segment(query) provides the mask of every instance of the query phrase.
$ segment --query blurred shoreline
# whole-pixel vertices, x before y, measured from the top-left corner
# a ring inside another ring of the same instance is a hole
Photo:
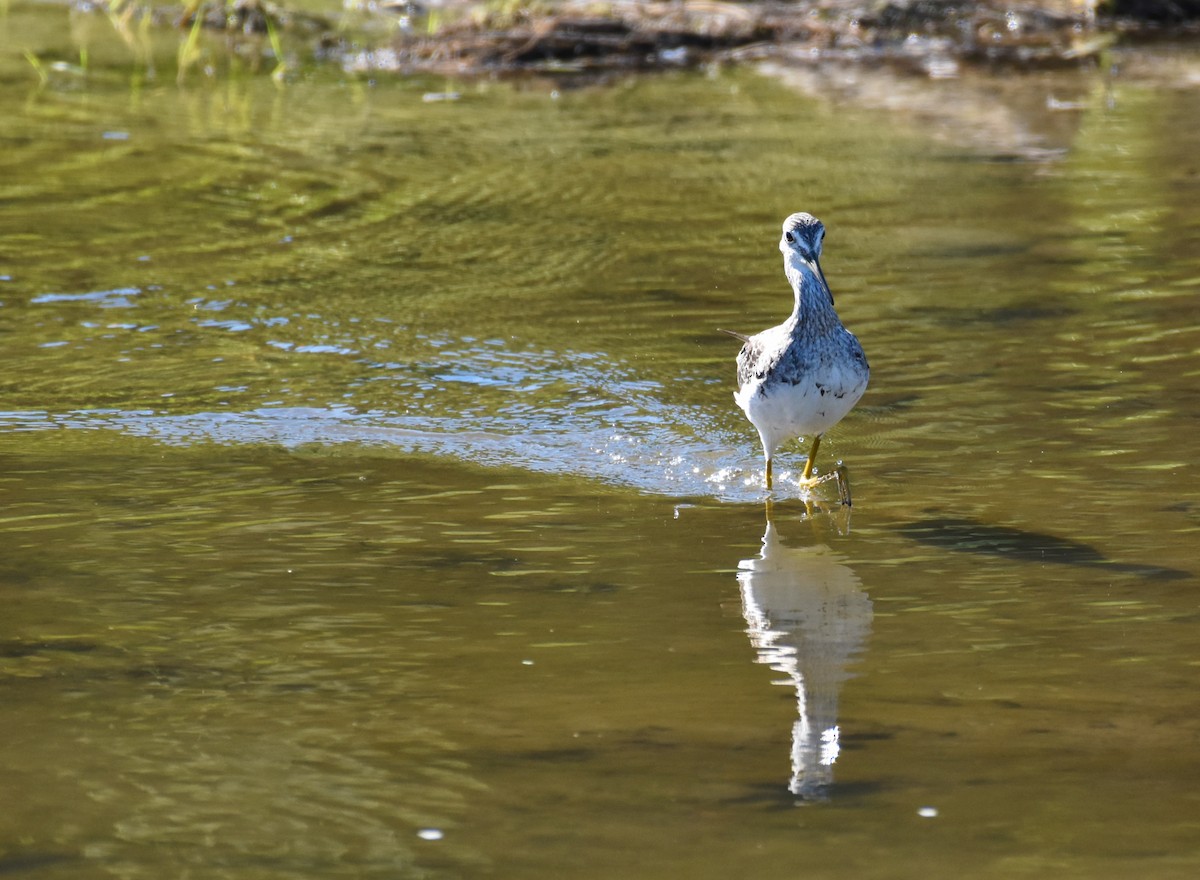
[[[938,79],[957,76],[961,70],[1002,71],[1065,69],[1104,60],[1107,50],[1165,41],[1200,42],[1200,0],[1116,0],[1105,6],[1090,0],[1044,0],[1014,4],[999,0],[816,0],[809,2],[694,0],[484,0],[293,0],[287,4],[264,0],[193,0],[185,4],[155,4],[142,0],[52,0],[33,5],[67,7],[74,22],[85,17],[109,22],[130,48],[150,42],[149,32],[178,35],[181,66],[198,44],[219,39],[243,58],[294,68],[308,62],[336,64],[355,73],[387,72],[471,77],[527,73],[590,76],[724,64],[769,62],[806,67],[827,65],[882,69]]]

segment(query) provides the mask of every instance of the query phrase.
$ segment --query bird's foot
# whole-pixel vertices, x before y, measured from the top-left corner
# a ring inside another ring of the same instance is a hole
[[[840,501],[843,506],[848,507],[852,506],[852,501],[848,471],[844,464],[839,460],[833,472],[837,479],[838,492]]]
[[[852,501],[848,473],[847,469],[840,460],[832,471],[824,474],[801,477],[799,481],[800,487],[804,490],[811,490],[822,484],[832,481],[836,482],[839,502],[846,507],[852,506]]]

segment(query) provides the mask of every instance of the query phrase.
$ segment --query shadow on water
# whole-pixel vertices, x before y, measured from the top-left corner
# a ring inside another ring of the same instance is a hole
[[[1097,568],[1113,572],[1127,573],[1158,580],[1174,580],[1194,577],[1192,572],[1150,565],[1117,562],[1087,543],[1009,526],[993,525],[966,518],[939,517],[921,520],[901,526],[899,530],[904,536],[920,543],[941,549],[996,557],[1016,562],[1031,562]]]
[[[786,544],[769,513],[759,557],[740,560],[737,575],[748,636],[759,661],[784,676],[774,683],[795,688],[797,717],[792,730],[790,792],[804,802],[828,799],[833,781],[833,766],[841,753],[838,702],[842,683],[852,676],[847,669],[864,648],[872,627],[873,605],[859,578],[845,560],[821,541],[820,528],[849,530],[849,508],[813,523],[815,538],[812,543]]]

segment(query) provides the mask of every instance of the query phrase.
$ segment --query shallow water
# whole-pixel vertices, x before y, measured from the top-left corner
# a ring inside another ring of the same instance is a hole
[[[1186,86],[1195,55],[1163,55],[1158,79],[1075,73],[1026,79],[1025,105],[1052,93],[1080,103],[980,139],[976,119],[824,97],[779,70],[666,75],[577,90],[535,82],[454,84],[459,101],[424,102],[444,81],[364,81],[317,69],[279,89],[263,76],[132,87],[123,72],[37,82],[11,52],[4,61],[0,302],[3,365],[0,676],[5,736],[0,737],[0,871],[19,877],[714,877],[798,874],[820,877],[1193,877],[1199,867],[1197,484],[1191,468],[1200,402],[1198,92]],[[843,459],[853,475],[853,512],[797,497],[801,447],[790,449],[768,527],[756,437],[731,402],[733,344],[716,327],[753,331],[779,320],[791,305],[776,249],[779,221],[806,208],[828,224],[825,265],[842,317],[863,341],[874,371],[866,398],[822,446],[822,467]]]

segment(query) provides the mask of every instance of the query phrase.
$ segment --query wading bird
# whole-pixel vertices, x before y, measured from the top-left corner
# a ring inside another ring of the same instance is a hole
[[[796,437],[812,437],[812,446],[800,481],[806,489],[819,481],[811,475],[822,435],[848,414],[866,390],[870,370],[859,340],[843,326],[834,308],[834,301],[819,263],[825,226],[809,213],[794,213],[785,220],[780,244],[786,276],[792,286],[796,300],[791,314],[783,323],[749,337],[725,330],[745,343],[737,357],[738,390],[733,397],[759,433],[766,462],[766,488],[771,490],[774,452],[785,442]],[[848,488],[842,487],[843,501],[849,502]]]

